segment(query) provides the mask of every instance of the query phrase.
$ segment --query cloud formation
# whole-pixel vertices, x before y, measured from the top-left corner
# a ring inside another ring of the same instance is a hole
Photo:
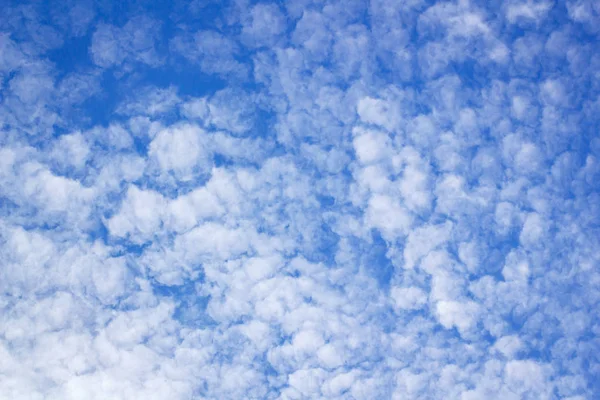
[[[199,2],[152,5],[102,2],[51,4],[9,2],[0,23],[0,399],[462,399],[594,399],[600,397],[599,286],[600,168],[599,6],[593,1],[454,2],[363,0],[289,3]]]

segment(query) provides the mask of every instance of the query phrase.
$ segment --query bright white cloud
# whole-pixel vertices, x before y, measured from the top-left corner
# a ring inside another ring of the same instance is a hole
[[[194,2],[161,6],[142,4],[7,4],[0,18],[0,166],[0,398],[21,399],[304,399],[589,399],[598,398],[597,303],[600,152],[597,72],[600,60],[595,49],[599,10],[593,1],[422,2],[300,1],[288,3]]]
[[[158,132],[156,136],[149,145],[149,157],[155,162],[160,174],[173,174],[177,179],[186,180],[191,180],[195,175],[206,173],[211,163],[208,151],[204,144],[207,135],[200,127],[185,124],[171,127]]]

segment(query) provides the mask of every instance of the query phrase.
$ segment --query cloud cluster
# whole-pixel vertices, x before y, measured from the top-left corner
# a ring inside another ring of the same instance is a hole
[[[594,1],[510,1],[501,3],[361,0],[287,3],[215,2],[146,6],[136,3],[10,4],[0,23],[0,399],[461,399],[594,399],[600,395],[599,288],[600,178],[598,8]]]

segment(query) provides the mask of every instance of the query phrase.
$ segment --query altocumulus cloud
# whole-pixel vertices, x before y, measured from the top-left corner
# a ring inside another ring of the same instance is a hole
[[[261,2],[248,1],[143,3],[102,1],[24,2],[6,0],[0,22],[0,399],[460,399],[600,399],[600,53],[600,8],[596,0],[410,1],[373,0]]]

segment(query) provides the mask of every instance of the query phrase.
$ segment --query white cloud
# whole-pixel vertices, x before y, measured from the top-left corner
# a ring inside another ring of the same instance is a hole
[[[61,136],[59,140],[55,143],[53,151],[53,158],[57,160],[60,164],[80,168],[84,167],[85,163],[88,159],[90,155],[90,147],[83,135],[79,132],[77,132],[72,134]]]
[[[412,216],[403,208],[401,204],[389,196],[375,194],[369,200],[365,220],[368,225],[378,229],[382,232],[382,236],[388,240],[393,242],[396,238],[405,236],[409,231],[412,224]]]
[[[10,37],[9,33],[4,33],[0,35],[0,48],[2,53],[2,57],[0,59],[0,71],[2,74],[3,79],[7,73],[16,69],[25,61],[25,57],[22,53],[19,48]]]
[[[506,17],[510,23],[516,23],[523,19],[525,21],[532,20],[537,23],[544,18],[553,6],[553,2],[537,1],[531,1],[529,0],[525,2],[512,2],[507,5],[506,10]]]
[[[389,130],[393,130],[397,116],[395,115],[395,111],[387,101],[370,97],[366,97],[359,100],[357,107],[357,111],[360,118],[363,122],[380,126]]]
[[[356,380],[357,373],[355,371],[351,371],[347,373],[341,373],[332,378],[327,382],[323,383],[323,394],[330,397],[337,396],[341,396],[344,392],[348,390]]]
[[[382,132],[372,131],[355,128],[354,132],[356,136],[353,141],[354,148],[359,161],[364,164],[369,164],[380,160],[390,153],[390,141],[388,135]]]
[[[5,90],[0,96],[0,394],[12,399],[168,399],[306,398],[357,399],[447,398],[451,399],[596,398],[594,345],[596,288],[598,141],[593,130],[597,117],[596,56],[592,50],[598,11],[592,1],[567,1],[565,19],[554,18],[561,8],[552,2],[446,3],[371,1],[322,2],[305,0],[287,4],[235,2],[225,8],[214,2],[194,2],[147,14],[145,6],[54,5],[8,5],[0,21],[0,74]]]
[[[211,163],[210,156],[204,144],[207,134],[200,128],[196,126],[184,124],[170,127],[158,132],[150,144],[149,149],[149,157],[155,162],[161,174],[167,174],[172,173],[177,179],[184,180],[191,180],[195,175],[206,173],[210,167]]]
[[[276,4],[263,4],[255,4],[250,11],[248,18],[244,23],[242,31],[242,41],[253,47],[272,46],[277,42],[282,32],[286,29],[285,18]]]
[[[445,243],[449,239],[452,228],[452,222],[447,222],[440,225],[429,225],[417,228],[409,234],[404,251],[405,268],[413,268],[421,258]]]
[[[175,251],[182,253],[185,261],[192,262],[199,262],[206,258],[210,259],[225,260],[238,256],[249,249],[252,238],[243,229],[231,229],[215,223],[206,223],[178,237],[175,243]]]
[[[121,125],[114,123],[105,128],[100,126],[97,126],[86,132],[85,135],[90,137],[101,144],[120,150],[131,148],[133,145],[133,139],[128,131]]]
[[[171,47],[173,51],[180,54],[185,58],[193,62],[198,62],[203,72],[210,74],[216,74],[227,77],[236,77],[241,78],[247,75],[247,67],[236,59],[239,52],[239,45],[234,41],[215,31],[205,30],[207,31],[199,31],[192,35],[184,33],[174,37],[171,41]]]
[[[422,289],[415,287],[402,288],[398,287],[394,287],[391,291],[391,297],[393,300],[396,307],[401,310],[417,310],[422,308],[426,304],[427,300],[427,295]]]
[[[598,31],[597,23],[600,15],[600,9],[596,2],[588,0],[567,1],[567,8],[569,16],[573,21],[584,24],[589,31],[595,33]]]
[[[325,371],[318,369],[304,369],[295,372],[289,376],[289,385],[294,389],[302,396],[309,397],[319,395],[320,391],[319,389],[324,379]],[[292,398],[296,397],[291,393]]]
[[[469,242],[463,242],[459,244],[458,254],[460,261],[464,263],[469,271],[473,273],[477,271],[480,264],[480,260],[481,256],[486,250],[484,246],[480,243],[473,241]]]
[[[523,393],[529,391],[541,394],[544,392],[550,392],[546,381],[544,368],[534,361],[524,360],[515,360],[507,362],[505,369],[506,382],[509,387],[517,393]]]
[[[324,60],[327,56],[332,43],[332,35],[327,26],[326,20],[323,15],[317,12],[309,10],[302,13],[302,16],[296,24],[294,31],[291,37],[293,42],[302,46],[306,51],[306,57],[317,62]]]
[[[400,192],[407,207],[417,213],[428,210],[430,207],[432,198],[430,186],[429,169],[429,165],[423,161],[419,154],[413,149],[409,147],[404,147],[398,158],[394,158],[394,162],[401,159],[404,166],[402,177],[399,181]]]
[[[120,114],[129,115],[146,115],[154,117],[158,115],[170,112],[177,106],[180,101],[175,87],[170,87],[162,89],[149,87],[135,94],[135,98],[121,104],[117,110]]]
[[[518,254],[511,252],[506,258],[507,264],[503,267],[502,272],[505,280],[510,281],[517,281],[526,282],[530,274],[530,268],[529,264],[527,260],[520,259]]]
[[[523,344],[521,340],[516,336],[505,336],[498,339],[495,344],[494,347],[497,351],[501,352],[504,356],[510,359],[514,358],[517,353],[523,349]]]
[[[426,374],[418,374],[413,373],[407,369],[402,369],[397,375],[397,380],[396,393],[399,395],[394,398],[399,398],[400,394],[407,395],[413,398],[417,398],[421,392],[426,387],[427,383],[427,378]]]
[[[132,68],[131,63],[138,62],[154,66],[160,65],[163,61],[157,52],[156,43],[160,34],[161,23],[144,16],[131,18],[123,27],[119,27],[108,24],[99,24],[92,37],[92,42],[90,48],[90,52],[95,64],[101,67],[106,68],[122,66],[128,69]]]
[[[441,301],[436,304],[436,314],[440,323],[447,329],[454,327],[456,327],[462,335],[477,323],[479,311],[479,305],[471,301],[464,302],[448,301]]]
[[[319,349],[317,353],[317,356],[325,368],[336,368],[343,365],[344,361],[340,353],[336,348],[336,347],[330,344],[326,344]]]
[[[94,197],[94,189],[83,187],[79,181],[60,176],[55,175],[43,166],[35,162],[31,162],[22,166],[22,175],[25,181],[22,189],[23,195],[35,204],[41,209],[51,212],[62,212],[75,217],[79,214],[87,212],[90,202]]]
[[[46,98],[50,93],[54,86],[54,79],[50,76],[47,75],[46,71],[32,71],[29,73],[20,73],[10,80],[9,85],[11,91],[18,97],[20,101],[26,104],[35,102],[40,99]]]
[[[543,217],[537,213],[531,213],[526,216],[524,224],[522,228],[521,233],[519,238],[521,243],[526,246],[534,246],[539,245],[540,240],[544,237],[547,230],[547,225],[543,219]]]
[[[225,89],[216,93],[211,99],[208,105],[210,116],[209,123],[215,127],[233,132],[235,134],[241,134],[245,133],[252,127],[253,117],[253,98],[245,93],[238,91],[234,91],[230,89]]]
[[[254,112],[254,105],[255,97],[240,90],[228,89],[219,90],[215,95],[210,98],[194,98],[183,104],[182,108],[182,112],[184,116],[190,119],[197,120],[207,129],[220,129],[228,131],[237,136],[247,135],[253,126],[255,117]]]
[[[164,218],[168,221],[166,223],[169,228],[177,232],[187,231],[196,225],[200,219],[221,216],[225,211],[218,197],[213,193],[205,188],[199,188],[188,194],[183,195],[169,202],[168,206],[168,215]]]
[[[148,190],[141,190],[135,186],[130,186],[128,190],[125,198],[118,213],[109,219],[107,223],[110,234],[119,237],[128,237],[133,243],[142,243],[153,238],[161,226],[162,220],[166,204],[165,199],[158,193]]]
[[[187,102],[182,105],[182,113],[186,118],[194,119],[205,120],[209,118],[209,114],[208,101],[206,98],[195,98]]]

